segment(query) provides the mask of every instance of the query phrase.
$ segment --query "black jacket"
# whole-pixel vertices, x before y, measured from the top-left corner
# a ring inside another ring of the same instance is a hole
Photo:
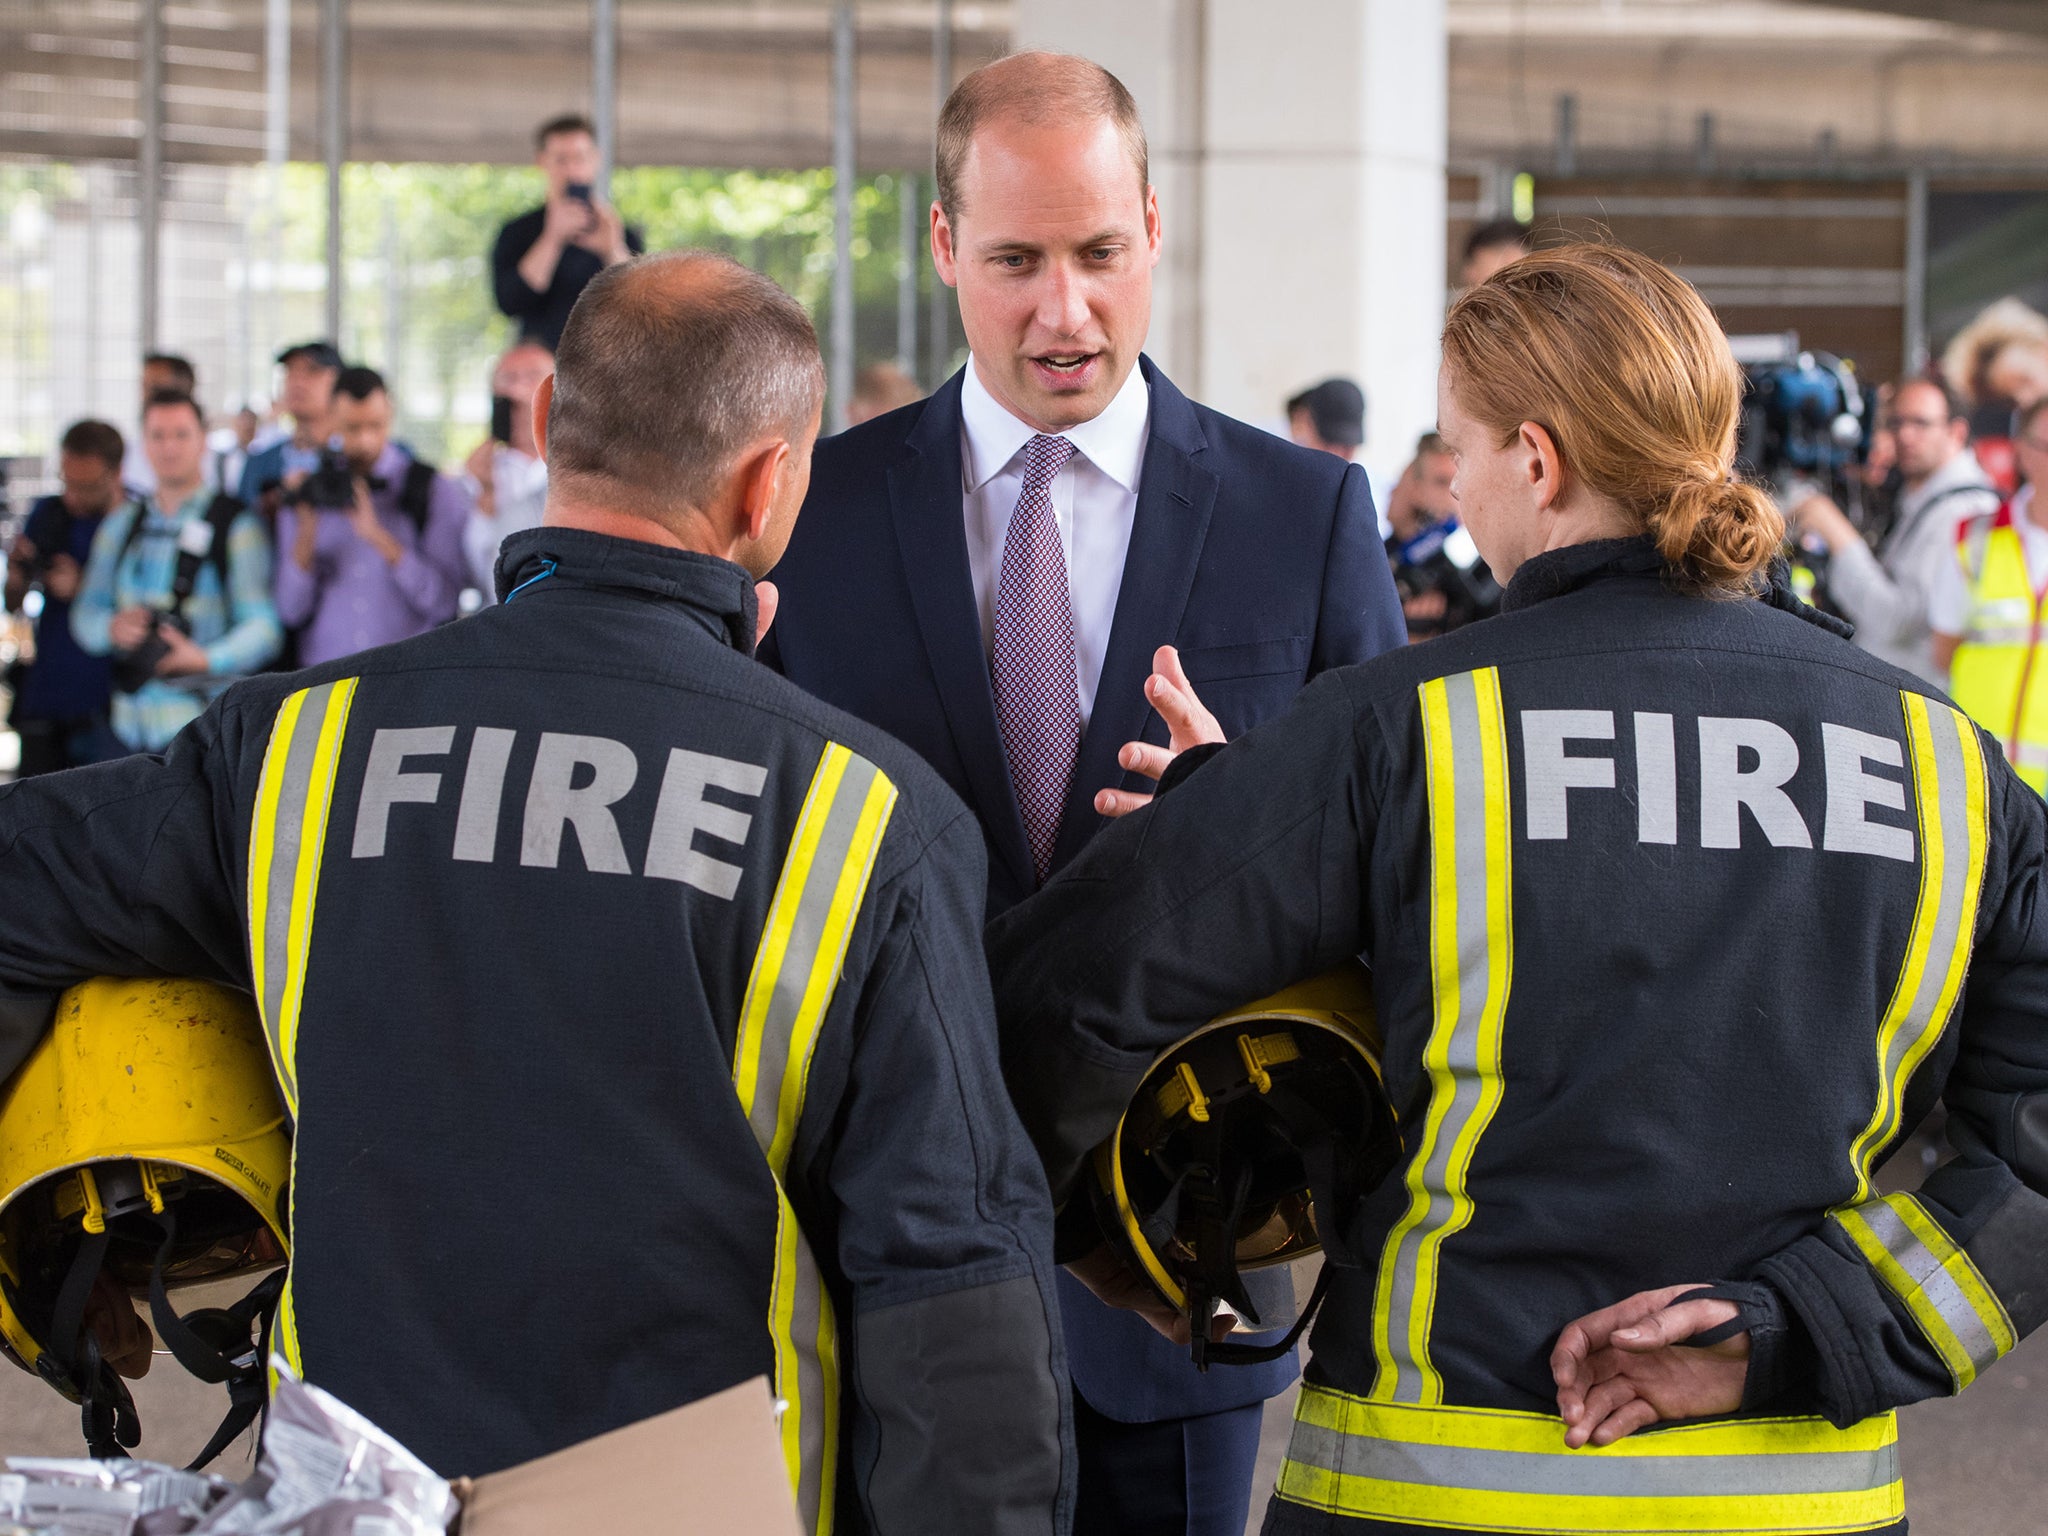
[[[1993,744],[1919,681],[1860,652],[1787,599],[1716,603],[1670,590],[1648,541],[1617,541],[1540,556],[1516,575],[1502,618],[1319,679],[1290,713],[1175,773],[1162,801],[1105,832],[1045,891],[992,924],[990,946],[1008,1081],[1061,1199],[1155,1053],[1210,1016],[1365,951],[1373,968],[1390,1094],[1403,1123],[1404,1164],[1344,1222],[1366,1265],[1335,1271],[1307,1381],[1363,1408],[1431,1402],[1554,1417],[1548,1353],[1564,1323],[1638,1291],[1685,1282],[1744,1282],[1755,1344],[1747,1410],[1823,1416],[1839,1427],[1960,1386],[2048,1315],[2048,817]],[[1879,1200],[1869,1175],[1942,1096],[1958,1154],[1911,1200]]]
[[[0,790],[0,984],[18,1001],[96,973],[199,976],[256,991],[297,1123],[288,1355],[446,1474],[482,1474],[766,1373],[797,1406],[807,1507],[826,1501],[816,1432],[839,1413],[838,1530],[1050,1532],[1061,1527],[1063,1386],[1044,1178],[1001,1089],[980,939],[984,859],[974,818],[914,755],[753,662],[754,587],[736,565],[634,542],[545,527],[510,538],[499,566],[506,604],[415,640],[233,690],[158,758],[143,757]],[[819,1275],[837,1322],[840,1392],[833,1398],[816,1349]],[[771,1331],[772,1294],[797,1321]],[[782,1226],[774,1160],[796,1227]]]
[[[499,310],[517,323],[520,336],[540,339],[551,351],[558,348],[569,313],[582,290],[605,266],[603,258],[580,245],[565,244],[547,290],[535,290],[519,272],[519,265],[544,230],[546,209],[543,205],[507,221],[500,229],[492,251],[493,293]],[[625,231],[626,243],[635,256],[643,253],[646,247],[639,228],[628,226]]]

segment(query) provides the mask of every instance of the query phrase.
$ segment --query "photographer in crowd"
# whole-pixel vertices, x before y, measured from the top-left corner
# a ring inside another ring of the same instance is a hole
[[[370,368],[343,369],[335,384],[333,417],[341,442],[289,496],[277,515],[277,617],[297,635],[300,663],[315,665],[425,632],[455,617],[464,580],[463,539],[471,504],[461,485],[390,441],[393,410],[385,380]]]
[[[491,435],[473,450],[465,465],[473,507],[463,536],[470,582],[488,604],[496,601],[494,571],[501,543],[510,534],[540,525],[547,492],[547,466],[539,451],[534,432],[533,400],[542,382],[550,376],[554,363],[552,352],[529,336],[518,341],[495,362],[492,380],[493,417]]]
[[[495,297],[500,310],[517,323],[520,333],[538,338],[551,352],[557,347],[570,310],[584,287],[599,271],[645,251],[640,231],[626,227],[618,213],[595,189],[602,166],[593,124],[581,114],[571,114],[549,120],[536,131],[536,162],[547,180],[546,203],[505,223],[498,234],[492,258]]]
[[[1364,440],[1365,397],[1359,386],[1348,378],[1336,377],[1325,380],[1286,401],[1290,438],[1301,446],[1329,453],[1348,462],[1355,460]]]
[[[1842,509],[1824,495],[1810,495],[1790,508],[1790,518],[1802,533],[1821,539],[1829,551],[1828,596],[1856,626],[1855,640],[1862,648],[1931,682],[1943,681],[1933,653],[1929,605],[1939,572],[1955,558],[1955,533],[1961,521],[1996,511],[2001,499],[1970,449],[1969,427],[1961,402],[1941,381],[1917,376],[1894,386],[1886,420],[1893,439],[1900,482],[1896,510],[1881,544],[1874,551]]]
[[[276,358],[283,371],[278,400],[280,411],[291,419],[291,434],[247,455],[236,493],[246,505],[274,515],[278,498],[293,491],[316,468],[322,449],[329,445],[333,431],[333,391],[343,365],[339,352],[326,340],[294,344]]]
[[[36,502],[8,555],[4,606],[19,612],[30,591],[40,589],[43,603],[35,621],[35,657],[16,683],[10,722],[20,737],[20,778],[99,761],[121,753],[108,722],[110,687],[107,662],[82,651],[70,632],[70,612],[96,532],[107,514],[123,502],[122,470],[125,447],[120,432],[108,423],[88,419],[71,425],[59,443],[59,471],[64,490]]]
[[[1421,436],[1414,455],[1387,499],[1388,536],[1385,545],[1411,640],[1426,639],[1499,612],[1501,589],[1459,523],[1453,487],[1456,463],[1444,439],[1432,431]]]
[[[141,359],[138,413],[155,394],[169,391],[197,395],[196,372],[189,360],[178,354],[151,352]],[[155,480],[138,430],[134,438],[126,441],[120,478],[128,496],[141,497],[155,490]],[[206,477],[218,486],[218,463],[209,463]]]
[[[112,658],[112,731],[129,751],[159,751],[234,679],[261,669],[279,653],[282,635],[271,596],[272,551],[264,523],[238,499],[205,486],[205,426],[199,405],[190,395],[164,391],[147,402],[143,417],[144,446],[157,481],[157,492],[106,517],[97,530],[71,616],[72,634],[86,653]]]

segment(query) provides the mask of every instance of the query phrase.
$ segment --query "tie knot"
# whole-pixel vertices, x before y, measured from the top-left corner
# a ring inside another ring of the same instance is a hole
[[[1046,487],[1077,451],[1074,445],[1064,437],[1041,434],[1032,437],[1026,446],[1025,482],[1041,489]]]

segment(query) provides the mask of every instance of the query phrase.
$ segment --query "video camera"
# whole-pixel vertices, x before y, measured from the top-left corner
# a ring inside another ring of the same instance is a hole
[[[1748,477],[1780,490],[1797,480],[1809,481],[1841,503],[1861,489],[1851,472],[1867,458],[1872,427],[1871,412],[1853,365],[1829,353],[1801,349],[1796,331],[1778,335],[1730,338],[1748,384],[1738,428],[1737,469]]]
[[[1856,472],[1867,460],[1875,415],[1852,363],[1826,352],[1802,348],[1796,331],[1777,334],[1729,338],[1747,384],[1738,427],[1736,470],[1789,506],[1814,493],[1827,496],[1861,528],[1866,523],[1863,479]],[[1794,589],[1802,599],[1825,609],[1829,551],[1817,541],[1791,540],[1786,551]]]
[[[1432,522],[1410,539],[1391,548],[1392,575],[1404,609],[1413,599],[1437,592],[1443,598],[1443,613],[1432,617],[1409,616],[1407,627],[1412,638],[1427,638],[1498,613],[1503,590],[1486,565],[1469,533],[1454,518]]]

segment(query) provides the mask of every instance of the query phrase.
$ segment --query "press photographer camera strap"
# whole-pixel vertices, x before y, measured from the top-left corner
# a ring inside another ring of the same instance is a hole
[[[195,554],[180,545],[172,580],[168,612],[171,617],[182,620],[184,606],[191,596],[202,564],[212,563],[225,599],[228,586],[228,544],[230,527],[244,505],[239,499],[225,492],[218,492],[211,500],[203,517],[213,532],[205,554]],[[138,503],[136,515],[130,525],[117,558],[116,571],[141,536],[150,514],[146,504]]]

